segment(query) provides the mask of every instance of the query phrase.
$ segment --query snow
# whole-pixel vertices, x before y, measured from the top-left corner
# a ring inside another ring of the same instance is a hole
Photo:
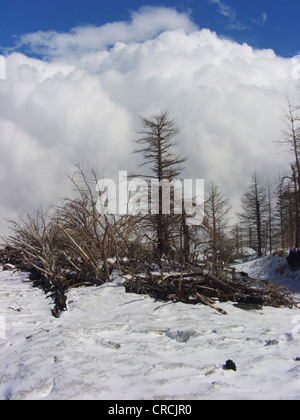
[[[178,399],[184,400],[215,399],[300,399],[300,310],[294,309],[265,307],[261,310],[246,311],[235,307],[230,303],[218,303],[228,314],[223,315],[204,305],[186,305],[182,303],[160,302],[143,295],[127,294],[117,275],[114,280],[99,287],[75,288],[68,291],[68,310],[57,319],[52,316],[50,310],[54,303],[39,289],[33,288],[24,273],[3,270],[0,274],[0,399],[30,400],[35,399],[56,400],[89,399],[107,400]],[[237,370],[225,370],[223,366],[229,358],[235,363]],[[265,260],[260,260],[261,274],[270,268]],[[258,270],[258,260],[251,268]],[[252,265],[242,266],[249,269]]]
[[[272,280],[281,285],[286,287],[290,290],[295,292],[300,293],[300,270],[292,270],[288,265],[286,260],[286,256],[281,256],[275,253],[275,255],[270,255],[266,257],[255,258],[249,261],[235,265],[237,271],[243,271],[247,273],[252,277],[256,279],[268,280]]]

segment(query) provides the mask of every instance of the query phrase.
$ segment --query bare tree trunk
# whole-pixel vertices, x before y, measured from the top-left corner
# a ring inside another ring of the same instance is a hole
[[[300,149],[299,151],[300,143],[300,118],[297,112],[299,111],[299,107],[292,106],[288,98],[288,108],[286,112],[283,117],[287,125],[287,130],[283,133],[285,138],[283,142],[289,145],[294,156],[294,164],[291,165],[292,171],[292,178],[294,185],[295,194],[296,214],[296,226],[295,243],[295,247],[298,248],[300,244],[300,227],[299,229],[300,221]]]
[[[158,182],[159,187],[158,200],[158,214],[152,216],[148,221],[153,220],[152,227],[156,234],[156,248],[160,260],[163,255],[169,257],[172,251],[170,243],[171,231],[173,220],[172,215],[167,214],[163,214],[163,190],[161,182],[166,180],[170,182],[176,178],[180,173],[182,169],[180,166],[185,160],[176,155],[172,150],[176,143],[173,142],[173,138],[180,132],[170,119],[168,112],[161,112],[160,114],[151,116],[150,118],[142,118],[143,129],[137,132],[141,137],[135,142],[143,147],[135,151],[143,154],[144,162],[139,166],[150,165],[150,170]]]
[[[296,170],[294,166],[292,166],[293,180],[294,186],[295,206],[295,248],[299,248],[300,242],[300,204],[299,189],[299,185],[297,181],[297,177]]]

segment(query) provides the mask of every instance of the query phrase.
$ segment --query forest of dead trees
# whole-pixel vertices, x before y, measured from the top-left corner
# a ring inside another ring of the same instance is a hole
[[[110,279],[113,270],[131,281],[131,286],[127,283],[129,291],[144,292],[157,297],[167,296],[168,299],[203,303],[216,309],[215,300],[234,300],[239,303],[260,305],[268,302],[275,305],[284,304],[293,305],[290,295],[276,286],[253,287],[253,279],[239,279],[234,276],[235,286],[229,284],[219,267],[230,264],[249,255],[249,250],[259,256],[265,255],[279,248],[285,249],[299,247],[300,233],[300,125],[299,108],[289,104],[284,119],[287,126],[282,140],[291,151],[290,172],[278,178],[277,185],[269,185],[255,172],[249,182],[249,188],[241,194],[241,210],[233,225],[230,203],[214,182],[206,186],[203,223],[199,226],[188,226],[185,211],[178,215],[173,211],[166,215],[162,210],[162,188],[159,189],[157,214],[123,215],[101,213],[97,207],[100,192],[96,189],[98,175],[94,169],[87,171],[79,166],[70,179],[76,192],[75,198],[65,198],[61,204],[45,210],[41,209],[19,221],[10,221],[11,235],[3,239],[3,245],[0,257],[3,263],[11,263],[30,272],[30,279],[37,284],[41,284],[46,292],[53,293],[55,305],[52,313],[56,314],[66,308],[65,290],[81,285],[99,285]],[[135,152],[139,154],[141,162],[138,172],[139,177],[171,181],[180,177],[185,159],[175,153],[175,137],[180,132],[166,111],[142,120]],[[190,277],[194,279],[193,288],[187,282]],[[208,264],[216,270],[204,271]]]

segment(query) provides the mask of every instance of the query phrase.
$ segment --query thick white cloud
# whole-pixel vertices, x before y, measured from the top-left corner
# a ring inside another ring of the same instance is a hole
[[[19,212],[22,215],[41,205],[57,203],[60,197],[70,192],[70,185],[66,174],[72,175],[78,162],[89,168],[93,166],[106,173],[117,172],[121,160],[131,158],[129,149],[131,130],[131,118],[129,112],[121,105],[112,101],[102,88],[98,78],[77,69],[73,70],[57,67],[57,73],[53,72],[53,66],[36,60],[31,60],[19,54],[13,54],[7,58],[7,80],[0,80],[0,154],[1,216],[6,217]],[[0,228],[5,225],[0,220]]]
[[[256,170],[269,179],[274,179],[287,165],[288,157],[278,152],[278,145],[274,142],[281,139],[282,122],[280,116],[286,102],[286,94],[294,95],[296,82],[293,70],[296,62],[278,57],[271,50],[255,50],[250,47],[219,38],[209,30],[196,28],[187,15],[165,8],[144,8],[132,15],[132,22],[117,22],[98,27],[79,27],[67,34],[38,32],[23,37],[22,42],[45,53],[47,60],[33,59],[15,52],[6,58],[6,80],[0,80],[0,174],[1,196],[0,216],[5,217],[23,213],[44,204],[53,203],[68,191],[66,173],[71,174],[76,163],[83,162],[87,168],[93,166],[107,177],[117,177],[119,170],[133,170],[137,165],[139,157],[131,154],[140,115],[149,115],[166,108],[181,131],[177,139],[180,154],[188,157],[184,174],[188,178],[204,178],[208,182],[214,180],[230,198],[233,205],[237,204],[241,193],[247,185],[251,173]],[[0,221],[0,235],[4,227]]]
[[[79,26],[74,28],[68,33],[58,33],[54,31],[45,32],[41,31],[31,34],[23,35],[20,39],[20,45],[28,45],[34,51],[51,57],[72,56],[89,52],[102,50],[120,41],[128,43],[133,42],[141,42],[147,39],[151,39],[163,31],[184,28],[188,33],[197,29],[186,14],[182,14],[171,9],[160,7],[148,7],[144,6],[137,12],[133,12],[131,18],[131,22],[120,22],[108,23],[100,27],[90,26]]]

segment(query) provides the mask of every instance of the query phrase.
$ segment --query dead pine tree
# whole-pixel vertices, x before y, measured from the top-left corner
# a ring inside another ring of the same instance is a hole
[[[205,219],[203,224],[206,234],[207,241],[212,262],[215,263],[227,261],[231,253],[231,246],[228,240],[228,228],[230,207],[228,199],[224,197],[222,193],[214,182],[213,182],[208,185],[207,192],[207,198],[205,204]]]
[[[141,136],[136,141],[139,147],[133,153],[141,153],[143,157],[143,163],[138,167],[149,166],[151,175],[140,175],[144,178],[148,178],[155,179],[159,186],[157,209],[157,214],[152,214],[150,219],[150,224],[156,235],[156,250],[159,258],[170,255],[170,233],[172,224],[174,219],[172,214],[165,214],[163,204],[164,200],[162,183],[167,180],[170,183],[178,177],[183,169],[181,165],[186,159],[181,157],[174,152],[174,147],[178,144],[174,141],[174,137],[179,133],[179,130],[169,116],[169,112],[162,112],[147,118],[141,118],[142,128],[136,132]]]
[[[238,214],[241,224],[249,228],[249,244],[251,247],[253,238],[251,236],[252,232],[255,232],[255,248],[257,252],[257,256],[259,257],[263,255],[263,248],[265,244],[263,240],[263,233],[266,227],[267,213],[267,198],[264,185],[256,172],[252,176],[251,184],[245,193],[241,196],[241,203],[242,211]]]
[[[290,166],[291,168],[291,176],[289,177],[293,183],[295,206],[296,206],[295,219],[294,223],[295,225],[295,235],[294,244],[297,249],[300,245],[300,111],[300,107],[292,105],[288,99],[287,109],[283,116],[283,120],[286,126],[283,132],[283,138],[282,143],[287,144],[293,156],[293,161]]]

